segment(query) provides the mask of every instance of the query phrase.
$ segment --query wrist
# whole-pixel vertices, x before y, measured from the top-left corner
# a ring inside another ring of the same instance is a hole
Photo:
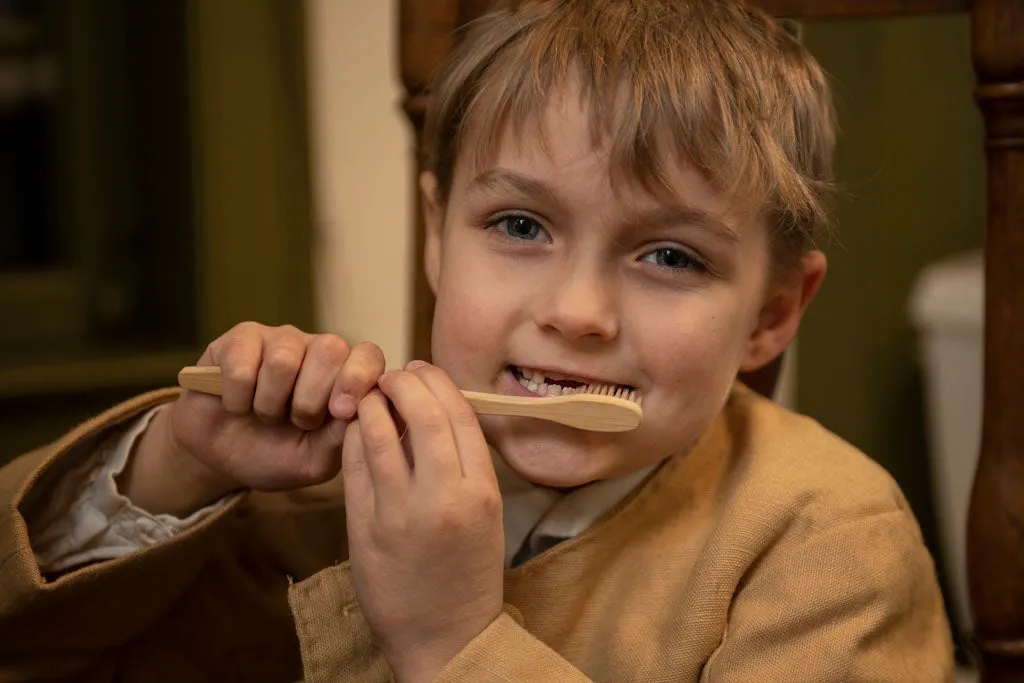
[[[204,464],[182,447],[174,435],[172,427],[172,413],[176,404],[168,404],[158,410],[134,446],[124,469],[117,479],[118,490],[136,505],[151,514],[167,514],[183,518],[237,489],[237,485]]]
[[[400,683],[427,683],[435,679],[440,673],[479,633],[471,635],[467,634],[453,634],[450,638],[434,639],[430,642],[425,642],[421,639],[414,645],[398,648],[392,653],[385,652],[385,657],[392,669],[396,680]]]
[[[463,646],[453,650],[448,648],[438,649],[427,647],[419,647],[414,651],[404,652],[401,656],[385,657],[392,669],[393,674],[397,683],[428,683],[436,678],[445,667],[461,650]]]

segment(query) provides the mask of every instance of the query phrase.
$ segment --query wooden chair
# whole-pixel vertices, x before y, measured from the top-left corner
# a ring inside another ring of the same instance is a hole
[[[984,116],[987,134],[984,143],[987,161],[985,352],[983,436],[969,515],[967,560],[971,600],[976,628],[974,640],[983,664],[983,680],[987,683],[1024,681],[1024,266],[1024,177],[1024,2],[1020,0],[753,0],[775,15],[794,19],[861,18],[934,13],[971,13],[973,43],[972,56],[978,82],[974,95]],[[404,108],[415,128],[418,143],[422,134],[430,77],[452,47],[453,30],[485,13],[493,0],[401,0],[400,67],[406,93]],[[414,263],[413,353],[416,358],[429,358],[433,300],[418,257]],[[763,393],[770,393],[779,372],[777,363],[744,380]],[[415,218],[416,254],[422,254],[423,238],[422,218]]]

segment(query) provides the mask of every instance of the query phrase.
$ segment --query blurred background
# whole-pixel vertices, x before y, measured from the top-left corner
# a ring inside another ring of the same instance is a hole
[[[249,319],[341,334],[352,342],[371,340],[382,346],[392,366],[408,361],[412,261],[412,136],[401,109],[397,59],[397,2],[354,0],[0,0],[0,462],[55,437],[81,419],[135,393],[173,383],[178,368],[195,362],[207,343],[238,321]],[[968,17],[950,16],[877,21],[804,24],[803,40],[834,78],[842,127],[837,170],[845,191],[837,210],[838,239],[829,247],[830,275],[800,334],[799,353],[790,359],[786,400],[873,456],[897,478],[917,512],[929,543],[937,553],[948,543],[937,530],[944,502],[937,500],[917,331],[908,315],[908,301],[922,268],[937,259],[980,247],[982,239],[982,129],[973,101]]]

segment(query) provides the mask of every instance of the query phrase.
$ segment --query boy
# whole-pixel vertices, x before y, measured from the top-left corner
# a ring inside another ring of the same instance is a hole
[[[834,134],[826,81],[815,62],[766,15],[734,3],[697,0],[582,0],[528,3],[475,24],[437,81],[428,130],[430,169],[421,180],[428,235],[424,265],[437,297],[432,366],[420,361],[387,373],[379,349],[291,329],[242,324],[212,343],[199,363],[221,365],[227,379],[223,399],[169,391],[142,396],[5,468],[0,487],[13,503],[3,522],[0,652],[7,676],[142,680],[409,680],[937,681],[951,678],[951,642],[932,566],[906,502],[886,473],[836,437],[735,384],[736,372],[761,367],[785,349],[826,271],[813,240],[822,228]],[[551,395],[596,382],[630,387],[643,396],[644,424],[632,433],[596,435],[533,419],[474,416],[457,388],[517,395]]]

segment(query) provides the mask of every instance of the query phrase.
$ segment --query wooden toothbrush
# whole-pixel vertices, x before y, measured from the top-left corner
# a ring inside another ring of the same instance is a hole
[[[549,397],[524,397],[466,391],[461,391],[478,415],[496,415],[530,417],[552,421],[582,430],[602,432],[619,432],[632,430],[640,426],[643,415],[641,406],[642,398],[634,391],[607,385],[589,385],[573,394]],[[219,366],[190,366],[182,369],[178,375],[178,383],[182,388],[207,394],[220,395],[222,391],[222,376]]]

